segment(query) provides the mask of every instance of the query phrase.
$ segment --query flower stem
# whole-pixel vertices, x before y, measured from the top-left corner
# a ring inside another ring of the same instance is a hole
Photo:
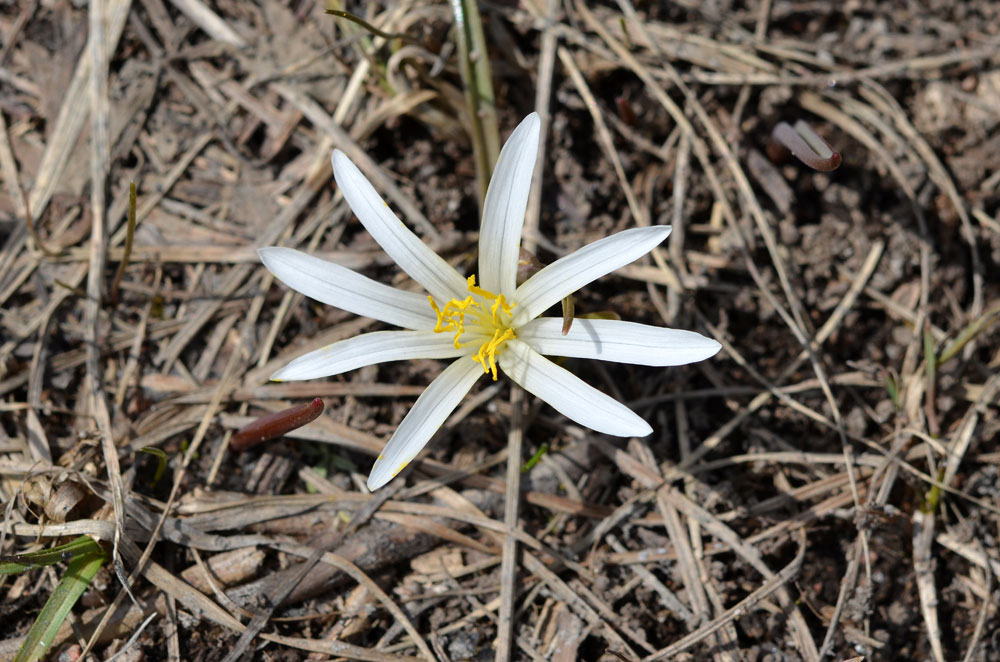
[[[475,0],[451,0],[454,17],[459,67],[465,89],[465,94],[470,133],[474,151],[481,210],[492,171],[500,150],[496,109],[491,70],[481,17]]]

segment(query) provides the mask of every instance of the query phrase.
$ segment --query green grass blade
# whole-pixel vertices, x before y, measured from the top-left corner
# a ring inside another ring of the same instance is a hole
[[[102,552],[102,548],[90,536],[82,536],[70,542],[53,548],[22,554],[0,557],[0,575],[23,572],[64,561],[71,557]]]
[[[25,641],[14,658],[14,662],[35,662],[44,656],[65,619],[73,606],[88,586],[107,558],[106,554],[102,549],[100,552],[84,554],[76,557],[69,563],[66,573],[62,577],[31,628]]]
[[[549,445],[544,442],[528,461],[523,464],[521,471],[523,473],[530,471],[542,458],[549,450]]]
[[[326,14],[351,21],[361,26],[370,33],[388,40],[395,39],[399,39],[409,43],[419,45],[418,41],[408,35],[400,33],[387,33],[377,28],[358,16],[346,11],[328,8],[324,10]]]
[[[959,353],[965,346],[969,342],[986,330],[998,319],[1000,319],[1000,307],[994,307],[969,324],[963,329],[952,343],[943,351],[937,360],[938,365],[945,363]]]
[[[925,329],[923,336],[923,344],[926,372],[926,377],[929,388],[933,388],[936,378],[938,362],[934,350],[934,339],[929,329]]]
[[[456,44],[458,48],[458,63],[465,90],[465,95],[479,189],[480,210],[482,205],[490,178],[500,150],[495,98],[490,63],[482,23],[477,4],[474,0],[450,0],[455,21]]]
[[[162,477],[166,469],[168,461],[167,454],[159,448],[151,447],[141,447],[138,452],[140,452],[152,455],[157,458],[158,464],[151,482],[151,487],[154,489]]]

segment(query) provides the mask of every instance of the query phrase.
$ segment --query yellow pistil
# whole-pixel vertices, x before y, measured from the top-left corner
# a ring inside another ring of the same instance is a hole
[[[441,309],[429,295],[430,304],[437,316],[437,320],[434,331],[438,333],[454,332],[454,345],[456,349],[475,343],[480,343],[478,351],[473,355],[474,360],[482,365],[484,372],[492,375],[493,381],[497,380],[496,355],[506,341],[516,337],[515,331],[509,325],[514,304],[507,302],[503,294],[495,294],[476,286],[474,274],[467,279],[467,288],[471,295],[462,300],[452,299]],[[470,337],[463,343],[461,338],[468,333]]]

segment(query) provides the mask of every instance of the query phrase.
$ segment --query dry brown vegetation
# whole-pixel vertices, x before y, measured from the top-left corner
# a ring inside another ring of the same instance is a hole
[[[97,659],[214,660],[236,649],[239,659],[476,660],[999,660],[1000,484],[1000,331],[1000,5],[994,2],[791,2],[785,0],[587,4],[538,0],[481,5],[502,134],[536,108],[545,118],[539,196],[529,207],[528,236],[546,262],[612,231],[650,223],[673,224],[674,234],[654,254],[577,294],[577,311],[613,310],[626,319],[701,331],[725,344],[716,359],[674,370],[571,361],[566,367],[629,404],[655,426],[651,438],[620,440],[585,431],[501,381],[481,383],[408,471],[374,496],[362,486],[372,458],[440,365],[433,361],[386,364],[318,382],[268,383],[269,375],[296,355],[379,326],[289,292],[260,267],[257,246],[297,246],[401,286],[408,285],[355,219],[334,187],[328,158],[334,146],[346,151],[414,230],[462,270],[471,268],[477,229],[476,176],[448,3],[418,1],[343,7],[408,40],[378,38],[311,1],[169,0],[22,0],[0,5],[0,499],[5,507],[1,554],[24,553],[85,533],[116,549],[117,567],[105,566],[53,644],[71,660],[89,640]],[[0,578],[0,659],[12,659],[65,565]],[[841,169],[827,174],[765,157],[772,127],[804,118],[845,156]],[[316,397],[327,401],[323,417],[279,441],[238,454],[226,449],[233,432],[255,418]],[[113,284],[124,253],[129,180],[138,187],[138,228],[120,284]],[[165,451],[168,471],[157,483],[147,446]],[[517,469],[545,445],[549,451],[523,475]]]

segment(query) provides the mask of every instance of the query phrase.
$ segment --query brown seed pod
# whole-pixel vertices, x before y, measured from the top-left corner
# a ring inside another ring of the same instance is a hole
[[[841,154],[833,149],[825,140],[816,133],[808,123],[798,119],[794,127],[784,122],[779,122],[772,131],[772,138],[775,143],[789,152],[806,165],[816,170],[826,172],[836,170],[842,162]],[[773,155],[773,150],[769,150],[769,154]]]
[[[322,399],[316,398],[309,403],[264,416],[244,427],[234,434],[230,442],[230,447],[237,452],[241,452],[261,443],[277,438],[291,431],[304,426],[318,418],[324,408],[324,403]]]

